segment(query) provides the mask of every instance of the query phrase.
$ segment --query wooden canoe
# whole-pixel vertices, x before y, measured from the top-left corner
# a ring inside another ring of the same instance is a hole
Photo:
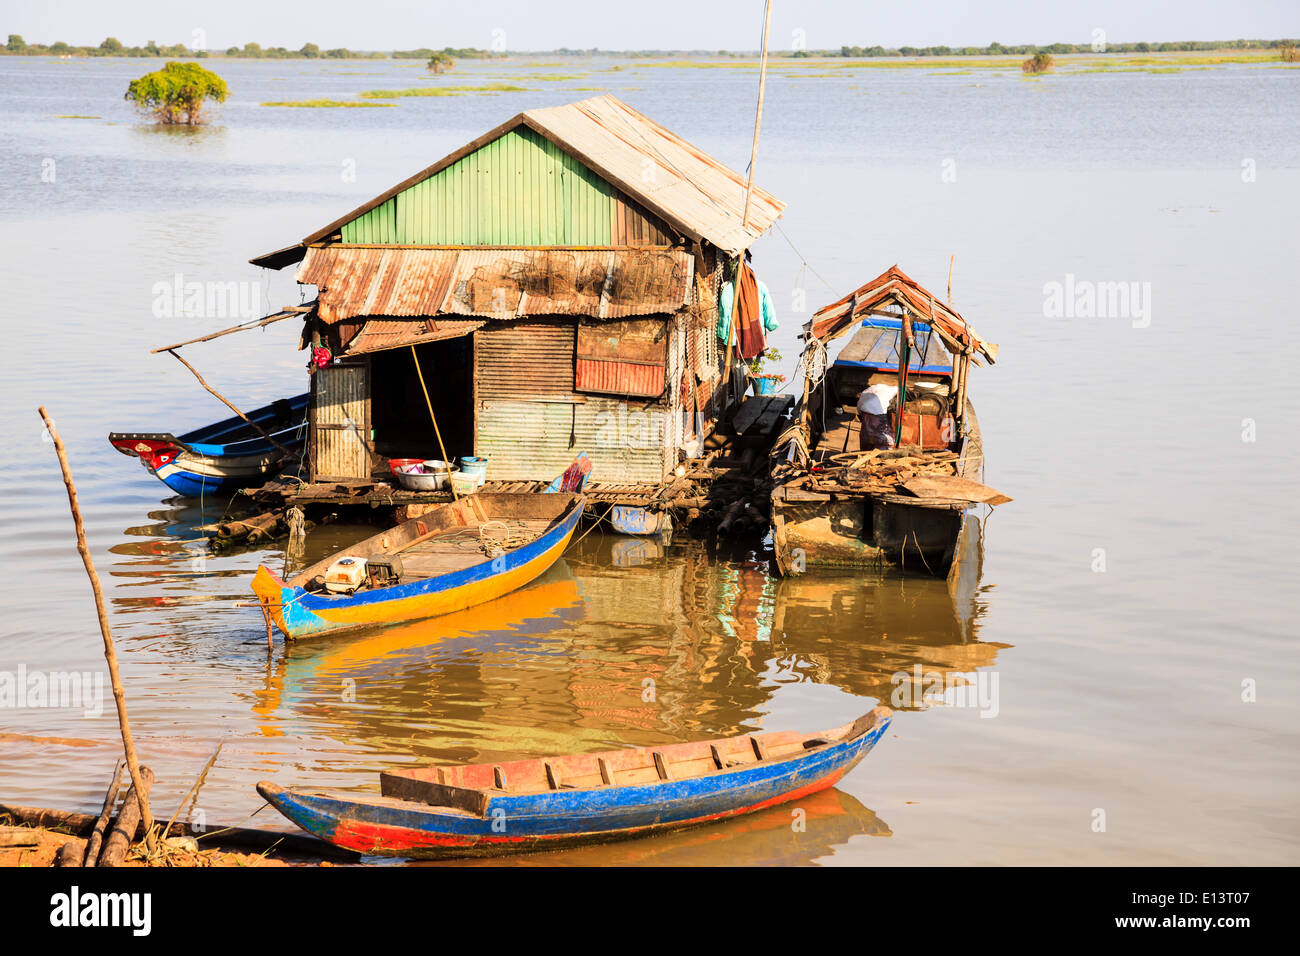
[[[581,494],[501,494],[472,495],[439,507],[317,562],[286,582],[265,566],[260,566],[251,585],[264,611],[290,641],[326,633],[418,620],[458,611],[499,597],[529,583],[551,567],[563,554],[583,512],[585,500]],[[385,586],[365,586],[349,594],[330,593],[320,586],[328,569],[344,556],[396,559],[402,565],[398,582]]]
[[[333,844],[368,855],[419,858],[501,854],[628,838],[727,819],[790,801],[832,787],[868,753],[889,726],[892,711],[879,706],[853,723],[820,733],[774,732],[699,742],[502,763],[389,771],[381,774],[381,796],[329,794],[260,782],[256,788],[273,806],[300,827]]]
[[[235,416],[177,436],[167,432],[113,432],[108,441],[122,454],[138,458],[147,470],[180,495],[195,497],[229,492],[237,488],[258,484],[286,462],[283,452],[259,433],[248,421]],[[279,445],[296,453],[305,442],[308,394],[304,393],[249,412],[247,418],[273,437]]]

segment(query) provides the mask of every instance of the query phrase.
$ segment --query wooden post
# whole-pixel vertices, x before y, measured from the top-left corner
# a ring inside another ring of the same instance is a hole
[[[168,350],[169,353],[191,371],[202,386],[253,428],[264,438],[287,457],[296,459],[300,456],[279,443],[267,432],[247,417],[244,413],[207,383],[197,370],[173,350]]]
[[[99,854],[104,834],[115,806],[125,764],[120,758],[116,766],[115,772],[106,795],[101,813],[86,844],[84,858],[80,864],[84,867],[94,867]]]
[[[289,564],[300,560],[305,553],[306,521],[305,513],[302,508],[295,506],[289,508],[285,514],[285,520],[288,527],[289,537],[286,549],[286,576],[287,576]]]
[[[37,409],[53,441],[60,465],[73,517],[79,551],[91,583],[116,707],[126,760],[137,795],[141,817],[146,825],[146,838],[152,850],[153,842],[152,830],[153,819],[149,809],[146,791],[140,789],[141,771],[136,755],[127,713],[124,690],[120,678],[111,630],[105,606],[102,590],[88,545],[65,447],[44,406]]]

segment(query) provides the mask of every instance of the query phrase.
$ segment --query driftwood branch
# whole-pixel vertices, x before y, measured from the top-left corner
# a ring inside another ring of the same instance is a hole
[[[141,822],[141,808],[147,805],[147,795],[153,781],[153,772],[147,767],[141,767],[139,782],[142,786],[133,786],[128,793],[122,808],[105,843],[97,865],[101,867],[114,867],[122,864]],[[150,835],[152,821],[146,823],[146,837]],[[132,799],[133,793],[137,799]]]
[[[105,831],[111,818],[119,790],[125,764],[123,760],[119,760],[116,766],[115,772],[106,795],[101,814],[97,820],[86,845],[84,858],[81,864],[84,867],[94,867],[98,858]]]

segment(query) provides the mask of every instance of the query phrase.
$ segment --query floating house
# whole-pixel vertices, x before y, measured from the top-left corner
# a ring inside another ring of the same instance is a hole
[[[684,460],[698,455],[705,438],[743,395],[745,375],[716,334],[720,285],[731,277],[747,248],[781,215],[783,203],[754,186],[746,214],[746,179],[613,96],[601,96],[567,105],[525,111],[292,245],[250,261],[271,270],[297,265],[297,282],[316,288],[315,305],[306,313],[301,347],[312,349],[309,434],[304,477],[309,482],[367,482],[386,475],[388,459],[441,457],[430,417],[435,417],[447,455],[485,458],[487,483],[549,482],[583,451],[593,461],[592,484],[660,486]]]

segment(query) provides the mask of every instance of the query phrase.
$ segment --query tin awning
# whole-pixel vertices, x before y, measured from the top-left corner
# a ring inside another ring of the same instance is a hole
[[[416,318],[402,319],[370,319],[348,343],[342,354],[349,355],[364,354],[455,338],[471,333],[484,325],[486,320],[439,320]]]
[[[328,325],[359,316],[403,317],[453,315],[506,319],[543,315],[584,315],[599,318],[622,318],[636,315],[677,313],[690,304],[695,259],[685,248],[597,250],[505,248],[416,248],[336,244],[309,248],[296,281],[318,286],[319,318]]]
[[[982,339],[958,313],[894,265],[879,276],[843,298],[819,310],[805,327],[805,331],[819,341],[826,342],[850,331],[858,321],[868,317],[881,315],[892,309],[905,309],[914,317],[928,323],[951,352],[962,355],[968,348],[982,356],[991,364],[996,360],[998,346]]]

